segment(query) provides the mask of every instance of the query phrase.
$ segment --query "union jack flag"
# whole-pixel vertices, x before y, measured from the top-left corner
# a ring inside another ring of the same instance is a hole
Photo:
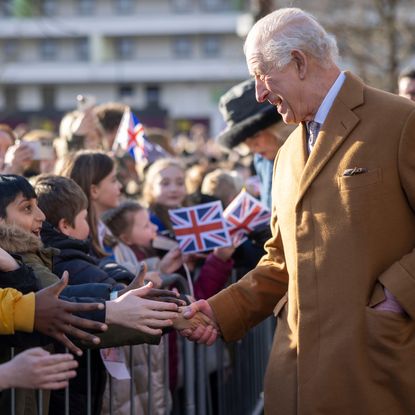
[[[242,233],[245,235],[264,225],[269,225],[271,216],[270,211],[255,198],[243,189],[227,207],[224,212],[224,216],[227,222],[229,231],[231,236],[237,235],[240,237]]]
[[[222,206],[220,201],[216,201],[189,207],[169,210],[169,214],[174,231],[180,247],[183,253],[201,252],[213,249],[217,247],[224,247],[232,244],[225,220],[224,221]]]
[[[136,160],[146,160],[151,162],[160,157],[164,157],[166,154],[160,146],[152,144],[147,138],[145,134],[143,125],[128,106],[125,110],[115,138],[112,150],[116,151],[120,149],[126,151]]]

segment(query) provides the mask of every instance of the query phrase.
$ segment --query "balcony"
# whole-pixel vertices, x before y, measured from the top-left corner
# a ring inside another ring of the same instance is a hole
[[[83,84],[114,83],[127,82],[131,83],[148,82],[197,82],[234,81],[238,79],[242,80],[248,78],[248,72],[244,60],[222,58],[218,59],[198,59],[172,60],[163,59],[139,62],[135,61],[95,63],[78,62],[74,63],[62,62],[34,62],[29,64],[15,63],[3,64],[1,75],[1,84]]]

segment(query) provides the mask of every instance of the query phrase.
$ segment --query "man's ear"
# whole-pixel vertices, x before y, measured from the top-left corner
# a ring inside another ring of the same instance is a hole
[[[6,224],[6,218],[0,217],[0,224]]]
[[[58,223],[57,227],[60,232],[67,236],[71,236],[71,229],[73,229],[73,228],[65,218],[61,218]]]
[[[304,80],[306,75],[308,64],[307,57],[305,53],[303,51],[295,49],[291,51],[291,56],[293,61],[296,66],[299,77],[302,80]]]

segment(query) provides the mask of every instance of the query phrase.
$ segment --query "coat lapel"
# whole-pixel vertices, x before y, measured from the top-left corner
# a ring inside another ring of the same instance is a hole
[[[346,72],[346,79],[343,86],[335,100],[326,120],[321,128],[315,145],[306,163],[301,176],[297,202],[298,204],[311,184],[344,141],[359,121],[359,119],[352,109],[363,103],[363,84],[359,80]],[[301,148],[305,148],[305,136],[303,138],[303,144]],[[303,126],[303,133],[305,134],[305,126]],[[303,160],[303,154],[298,158]]]

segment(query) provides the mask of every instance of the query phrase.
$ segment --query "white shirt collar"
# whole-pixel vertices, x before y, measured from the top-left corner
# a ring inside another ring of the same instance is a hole
[[[346,78],[345,73],[341,72],[331,87],[321,104],[313,120],[317,122],[321,125],[323,124],[332,106],[334,101],[340,90]]]

